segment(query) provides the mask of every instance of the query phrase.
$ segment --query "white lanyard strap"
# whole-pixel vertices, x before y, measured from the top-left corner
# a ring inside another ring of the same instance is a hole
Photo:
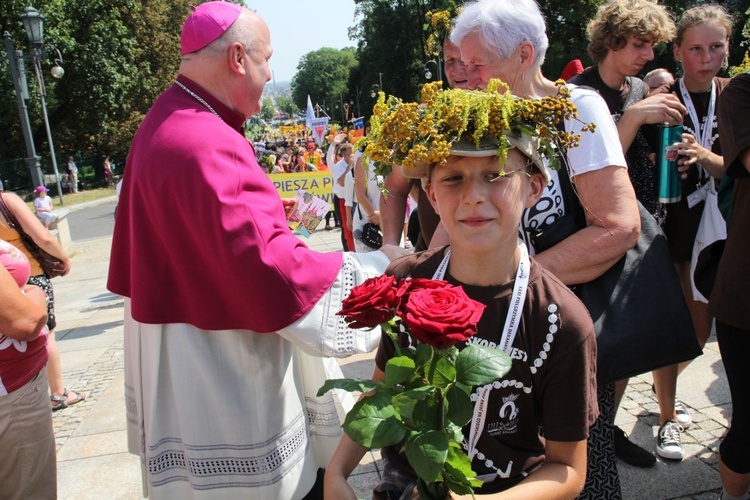
[[[518,246],[520,253],[520,260],[515,279],[511,301],[511,305],[508,311],[498,347],[508,354],[509,354],[518,329],[519,318],[525,301],[527,288],[529,279],[530,263],[527,248],[523,242],[519,239]],[[433,276],[434,280],[443,280],[445,275],[450,258],[451,253],[450,248],[448,248],[442,261]]]
[[[477,390],[477,399],[474,405],[474,409],[472,419],[470,425],[470,433],[468,445],[468,455],[470,459],[474,458],[478,451],[476,446],[485,426],[487,407],[489,396],[492,389],[492,383],[482,387]]]
[[[527,249],[524,243],[519,239],[518,246],[520,253],[520,259],[513,288],[513,293],[498,347],[509,354],[518,329],[518,325],[525,301],[530,273],[530,262]],[[472,420],[470,425],[469,448],[469,457],[473,459],[477,452],[476,445],[484,429],[489,395],[493,384],[489,384],[477,390],[477,401],[475,402]],[[435,273],[432,279],[443,280],[445,275],[450,258],[450,247],[446,252],[445,256]]]
[[[689,115],[694,127],[696,139],[702,147],[710,151],[712,147],[714,139],[713,134],[713,127],[715,110],[716,96],[716,84],[712,82],[710,98],[705,122],[702,124],[694,105],[691,97],[685,86],[684,77],[679,79],[679,85],[684,104],[688,110]]]

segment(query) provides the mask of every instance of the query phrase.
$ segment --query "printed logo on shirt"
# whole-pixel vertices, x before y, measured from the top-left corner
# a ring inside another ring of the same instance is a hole
[[[498,415],[500,420],[492,423],[487,426],[487,430],[488,434],[494,437],[510,434],[517,432],[517,428],[519,417],[519,410],[515,403],[519,396],[516,392],[507,396],[502,398],[503,404],[500,409]]]
[[[481,338],[473,337],[467,340],[467,344],[474,344],[492,348],[497,349],[499,344]],[[514,347],[508,355],[513,359],[527,361],[528,358],[526,352]]]

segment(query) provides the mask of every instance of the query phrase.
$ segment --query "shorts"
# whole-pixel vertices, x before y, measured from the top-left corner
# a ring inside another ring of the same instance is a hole
[[[33,276],[28,279],[27,284],[34,285],[42,289],[47,297],[47,311],[48,317],[47,322],[47,326],[50,331],[54,330],[56,326],[56,322],[54,304],[54,295],[52,285],[50,279],[44,274],[41,275]]]

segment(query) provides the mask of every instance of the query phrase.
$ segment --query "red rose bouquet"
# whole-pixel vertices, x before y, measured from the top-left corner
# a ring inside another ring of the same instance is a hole
[[[379,325],[395,344],[395,356],[387,362],[384,383],[358,379],[328,380],[319,391],[318,396],[334,388],[367,393],[348,413],[342,428],[351,439],[367,449],[396,445],[403,441],[403,450],[418,479],[418,488],[421,499],[444,499],[451,490],[461,495],[473,493],[473,488],[481,484],[471,468],[471,461],[461,446],[464,437],[461,429],[471,421],[473,411],[470,394],[473,387],[492,383],[506,374],[510,367],[511,359],[501,350],[471,344],[460,350],[454,346],[474,335],[485,306],[469,298],[461,288],[440,280],[422,279],[396,280],[388,275],[370,279],[353,289],[340,312],[352,328],[372,328]],[[402,332],[409,333],[413,344],[407,348],[399,347],[397,335]]]

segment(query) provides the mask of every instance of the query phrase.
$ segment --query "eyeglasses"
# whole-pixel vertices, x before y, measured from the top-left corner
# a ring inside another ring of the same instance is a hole
[[[489,182],[495,182],[509,179],[513,174],[521,173],[525,175],[526,177],[530,178],[532,175],[527,171],[528,167],[532,165],[531,160],[525,166],[519,169],[507,172],[500,173],[500,174]]]

